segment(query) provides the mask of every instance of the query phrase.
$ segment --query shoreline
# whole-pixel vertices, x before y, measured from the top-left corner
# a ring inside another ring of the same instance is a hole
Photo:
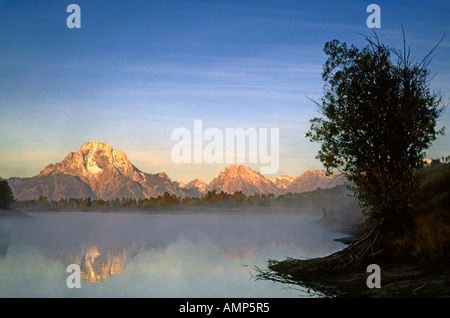
[[[29,214],[24,211],[14,210],[10,210],[0,209],[0,217],[31,217]]]
[[[381,288],[367,288],[367,281],[371,273],[366,271],[366,266],[344,272],[321,276],[311,275],[301,269],[307,262],[313,262],[318,259],[301,260],[297,259],[288,259],[281,261],[272,261],[269,265],[270,272],[260,271],[258,279],[265,279],[288,284],[300,285],[324,294],[327,298],[450,298],[450,264],[447,260],[432,262],[421,262],[414,264],[380,264],[380,274]]]

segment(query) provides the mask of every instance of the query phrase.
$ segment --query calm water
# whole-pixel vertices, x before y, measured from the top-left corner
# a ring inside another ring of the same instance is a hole
[[[30,218],[0,218],[0,297],[271,297],[312,297],[320,295],[308,293],[302,287],[252,279],[253,266],[266,268],[268,259],[282,260],[288,257],[302,258],[322,256],[343,248],[342,244],[332,240],[343,236],[311,223],[318,215],[278,213],[266,214],[165,214],[87,213],[32,213]],[[69,264],[80,264],[82,281],[80,289],[69,289],[65,283],[69,274],[65,271]]]

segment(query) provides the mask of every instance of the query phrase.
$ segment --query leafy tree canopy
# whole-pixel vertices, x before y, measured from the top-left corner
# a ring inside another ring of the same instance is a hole
[[[416,178],[418,169],[423,166],[424,152],[439,135],[444,133],[444,129],[437,130],[436,123],[444,108],[441,93],[431,91],[429,65],[437,45],[421,61],[410,57],[410,49],[405,46],[403,51],[394,50],[381,43],[375,34],[375,38],[366,37],[367,45],[361,49],[336,40],[325,43],[324,52],[328,56],[322,75],[324,82],[324,94],[320,101],[316,101],[322,117],[312,118],[310,129],[306,135],[310,140],[322,144],[317,157],[324,165],[328,173],[338,169],[353,185],[352,189],[364,208],[375,218],[405,218],[410,213],[417,186]]]

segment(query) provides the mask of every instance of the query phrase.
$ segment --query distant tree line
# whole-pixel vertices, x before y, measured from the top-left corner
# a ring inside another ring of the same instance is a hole
[[[138,211],[179,210],[200,210],[203,208],[227,208],[270,207],[271,205],[291,207],[310,206],[312,202],[320,203],[323,207],[325,196],[329,202],[342,201],[342,194],[347,191],[344,185],[336,188],[325,190],[319,188],[315,191],[302,193],[288,193],[277,196],[274,194],[261,194],[247,195],[240,191],[235,192],[232,194],[221,191],[219,192],[215,190],[209,191],[202,197],[185,197],[183,198],[167,192],[157,197],[145,198],[116,198],[111,200],[84,198],[72,198],[56,200],[48,200],[44,195],[34,200],[20,201],[15,202],[14,207],[20,210],[29,211],[121,211],[134,210]]]
[[[62,198],[58,200],[49,200],[46,196],[41,196],[37,199],[20,201],[14,199],[11,189],[6,181],[0,179],[0,209],[13,209],[25,211],[123,211],[141,211],[145,212],[173,210],[199,211],[203,209],[216,208],[245,208],[282,207],[294,210],[305,209],[323,211],[354,210],[358,208],[356,200],[349,195],[348,185],[343,185],[328,189],[318,189],[314,191],[301,193],[288,193],[277,196],[273,194],[262,194],[246,195],[241,190],[233,193],[219,192],[215,190],[209,191],[202,197],[180,197],[166,192],[158,197],[144,198],[116,198],[111,200],[84,198]],[[442,208],[450,206],[450,197],[448,179],[450,171],[450,165],[437,163],[431,165],[423,170],[421,176],[421,186],[417,201],[422,202],[415,207],[419,209],[426,209],[426,207]]]

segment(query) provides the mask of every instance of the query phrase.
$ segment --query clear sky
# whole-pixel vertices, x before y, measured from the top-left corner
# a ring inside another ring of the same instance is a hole
[[[202,120],[204,128],[217,127],[225,132],[225,128],[280,128],[280,168],[276,175],[287,174],[297,176],[309,169],[323,168],[315,157],[320,145],[311,143],[305,136],[311,118],[317,116],[316,106],[307,98],[320,98],[323,84],[321,74],[325,56],[322,51],[325,42],[336,39],[361,46],[365,43],[362,34],[371,35],[373,31],[366,26],[368,4],[375,3],[381,7],[381,29],[376,30],[382,42],[402,48],[401,24],[414,56],[423,57],[446,32],[445,36],[430,67],[435,74],[431,88],[444,92],[448,103],[450,94],[450,1],[308,1],[160,0],[71,1],[33,0],[0,0],[0,177],[7,178],[13,176],[23,177],[37,175],[47,164],[61,161],[70,151],[78,151],[85,141],[107,142],[114,148],[123,150],[135,166],[148,173],[166,172],[171,179],[186,182],[196,177],[209,181],[227,164],[174,164],[170,154],[174,143],[169,136],[176,127],[185,127],[193,131],[193,120]],[[446,156],[450,154],[450,109],[446,110],[439,123],[439,127],[447,126],[447,135],[438,139],[427,153],[428,157]],[[77,3],[81,9],[81,29],[69,29],[66,25],[67,5]],[[259,171],[258,165],[248,165]]]

